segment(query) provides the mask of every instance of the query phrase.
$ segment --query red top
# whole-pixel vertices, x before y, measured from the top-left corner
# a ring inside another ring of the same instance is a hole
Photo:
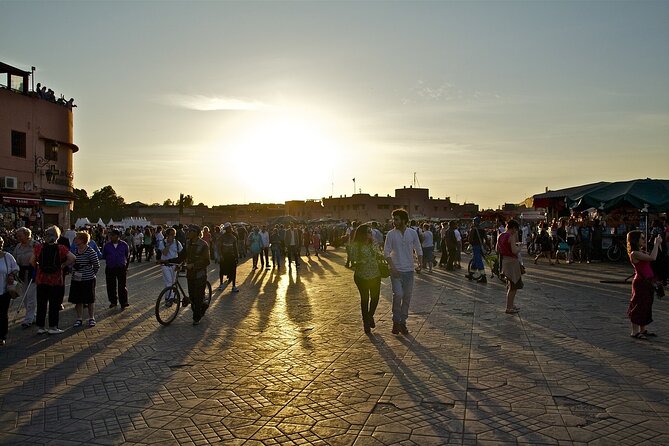
[[[42,272],[40,267],[37,264],[36,284],[41,285],[64,286],[64,279],[62,270],[49,274]],[[70,251],[66,246],[58,244],[58,249],[61,263],[65,263],[67,259],[67,256]],[[42,249],[42,244],[37,244],[34,248],[35,259],[38,259]]]
[[[636,263],[632,263],[635,271],[635,277],[639,277],[647,279],[652,279],[654,276],[650,261],[640,260]]]
[[[513,253],[510,241],[511,234],[509,232],[505,232],[498,237],[498,251],[502,256],[507,257],[512,257],[517,258],[517,254]]]

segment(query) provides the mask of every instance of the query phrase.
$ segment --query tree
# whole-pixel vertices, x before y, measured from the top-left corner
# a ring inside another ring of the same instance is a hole
[[[121,217],[124,209],[125,203],[124,199],[121,196],[117,195],[112,186],[106,186],[101,189],[94,192],[90,199],[90,208],[91,214],[95,217],[101,217],[104,221],[114,217],[118,218]]]
[[[163,206],[174,206],[175,204],[175,203],[172,199],[168,198],[163,202]]]
[[[183,196],[183,203],[182,201],[183,207],[193,207],[194,205],[194,200],[192,195],[187,195]]]
[[[90,212],[90,199],[87,194],[87,191],[83,189],[76,189],[76,187],[73,191],[74,195],[74,205],[71,217],[75,220],[81,217],[87,217]]]

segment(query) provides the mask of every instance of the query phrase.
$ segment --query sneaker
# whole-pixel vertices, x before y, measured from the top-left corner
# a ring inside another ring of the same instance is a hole
[[[52,327],[48,329],[48,334],[52,335],[59,334],[65,332],[57,327]]]
[[[400,324],[393,322],[393,327],[391,332],[394,334],[399,334],[400,332],[399,324],[400,326]]]
[[[404,335],[408,335],[409,333],[408,329],[407,328],[405,323],[401,323],[403,324],[397,324],[399,325],[399,329],[400,333]]]
[[[89,319],[88,323],[88,327],[92,327],[96,326],[96,322],[95,319]]]
[[[82,320],[76,320],[74,324],[73,325],[74,328],[77,328],[82,326],[83,324]]]
[[[47,330],[45,328],[41,327],[39,329],[38,327],[37,334],[39,335],[46,334],[47,332]]]
[[[487,283],[487,279],[485,275],[481,275],[476,281],[478,283]]]
[[[224,290],[225,286],[221,283],[221,285],[216,289],[218,290],[220,290],[218,291]]]
[[[233,287],[231,291],[232,292],[239,292],[239,289],[237,287]]]
[[[108,308],[110,309],[113,308],[117,307],[117,303],[110,303]]]
[[[124,309],[130,306],[130,304],[126,302],[126,303],[121,304],[121,309]]]

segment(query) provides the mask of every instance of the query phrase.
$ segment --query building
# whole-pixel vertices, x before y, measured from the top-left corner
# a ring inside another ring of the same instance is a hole
[[[0,62],[0,226],[7,229],[25,226],[38,230],[53,224],[68,226],[74,198],[73,189],[73,154],[79,150],[73,142],[73,123],[72,100],[57,99],[52,91],[30,91],[28,86],[32,73]]]
[[[421,220],[426,219],[436,219],[443,220],[463,218],[470,218],[477,214],[479,210],[478,205],[469,203],[461,204],[451,202],[449,197],[441,199],[429,196],[429,189],[423,188],[404,187],[396,190],[394,196],[388,195],[384,197],[377,194],[373,196],[366,194],[357,194],[335,198],[331,197],[322,199],[322,217],[328,217],[345,220],[371,221],[369,220],[385,221],[389,219],[392,210],[400,208],[407,210],[411,219]]]

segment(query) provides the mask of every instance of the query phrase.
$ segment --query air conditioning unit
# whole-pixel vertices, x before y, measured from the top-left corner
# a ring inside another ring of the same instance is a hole
[[[6,176],[8,177],[3,177],[2,186],[3,188],[8,189],[17,189],[17,186],[18,182],[17,177],[10,177]]]

